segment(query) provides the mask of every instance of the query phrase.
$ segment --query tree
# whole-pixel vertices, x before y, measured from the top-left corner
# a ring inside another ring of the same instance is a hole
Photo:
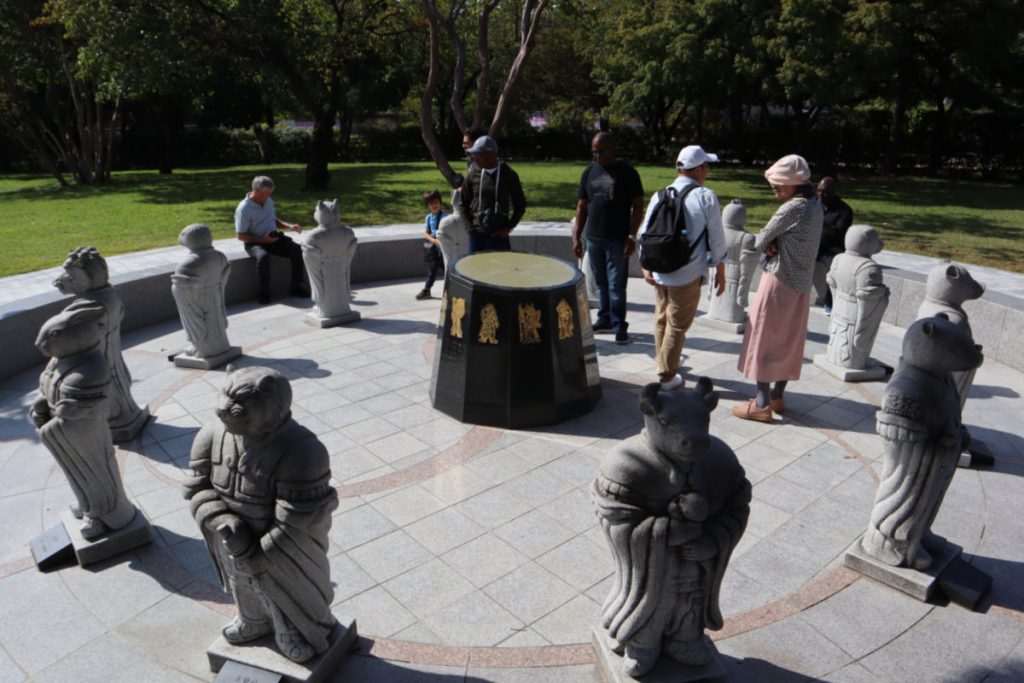
[[[428,150],[447,182],[454,186],[458,182],[456,173],[450,164],[434,129],[434,100],[440,79],[441,63],[441,29],[453,46],[456,55],[452,80],[452,95],[448,103],[462,132],[481,126],[483,119],[492,72],[490,34],[491,19],[501,0],[483,0],[476,4],[476,29],[479,66],[476,89],[476,103],[472,120],[468,122],[464,110],[467,58],[465,40],[460,33],[460,24],[474,16],[466,0],[449,0],[447,11],[442,14],[436,0],[420,0],[429,34],[429,68],[420,106],[421,135]],[[535,46],[542,16],[549,0],[524,0],[519,19],[517,49],[501,89],[487,132],[493,136],[499,135],[511,105],[513,94],[521,78],[525,64]]]

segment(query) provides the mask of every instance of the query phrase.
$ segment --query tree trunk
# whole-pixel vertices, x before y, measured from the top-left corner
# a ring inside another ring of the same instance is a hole
[[[304,190],[321,190],[327,188],[330,176],[328,166],[330,160],[335,116],[335,111],[328,109],[319,111],[314,121],[314,126],[310,148],[309,158],[306,166]]]
[[[909,74],[907,68],[901,63],[897,73],[897,91],[892,113],[888,146],[886,158],[886,170],[892,173],[896,172],[899,168],[903,145],[904,135],[906,124],[906,113],[909,96]]]
[[[429,33],[430,64],[426,84],[421,96],[420,111],[421,136],[433,160],[448,183],[453,187],[458,184],[457,174],[451,166],[437,138],[433,120],[433,104],[438,85],[440,66],[440,39],[439,32],[440,16],[436,6],[432,0],[421,0],[428,21]]]
[[[535,43],[535,38],[543,12],[547,6],[549,0],[538,0],[535,5],[534,0],[528,0],[524,5],[521,22],[522,35],[519,49],[511,67],[503,89],[499,97],[489,131],[490,136],[496,136],[500,133],[503,122],[511,102],[511,95],[521,76],[523,67]]]
[[[181,113],[178,104],[169,98],[160,103],[161,116],[162,146],[159,168],[159,174],[169,174],[173,172],[175,152],[177,147],[178,135],[181,125]],[[109,134],[113,135],[112,129]]]

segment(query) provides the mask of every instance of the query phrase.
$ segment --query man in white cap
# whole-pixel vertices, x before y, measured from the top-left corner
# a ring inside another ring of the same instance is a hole
[[[721,296],[725,283],[724,260],[727,250],[718,198],[713,191],[703,186],[709,172],[709,164],[719,161],[717,155],[706,153],[702,146],[692,145],[681,149],[676,164],[678,176],[670,186],[677,195],[692,187],[684,199],[685,225],[691,250],[691,257],[688,263],[670,272],[653,272],[643,269],[644,279],[656,288],[655,329],[655,347],[659,378],[662,390],[672,390],[684,386],[684,381],[678,369],[687,332],[693,321],[698,305],[701,287],[710,264],[716,268],[716,295]],[[659,199],[659,193],[655,193],[650,200],[640,233],[641,238],[647,229]]]
[[[470,218],[471,226],[469,237],[468,254],[489,250],[511,250],[509,235],[525,213],[526,203],[519,176],[509,165],[498,159],[498,146],[494,138],[485,135],[478,138],[467,152],[474,162],[467,171],[460,198],[464,214]]]

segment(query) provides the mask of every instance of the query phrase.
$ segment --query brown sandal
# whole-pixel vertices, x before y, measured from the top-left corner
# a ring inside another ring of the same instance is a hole
[[[732,414],[740,419],[770,423],[772,422],[772,411],[771,407],[757,408],[755,399],[750,399],[745,404],[735,405],[732,409]]]
[[[785,411],[785,407],[784,398],[769,398],[769,406],[774,413],[781,415],[783,415]]]

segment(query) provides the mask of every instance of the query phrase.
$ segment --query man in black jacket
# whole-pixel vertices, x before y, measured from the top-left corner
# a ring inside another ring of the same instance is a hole
[[[490,250],[511,250],[509,235],[519,222],[525,212],[526,202],[519,177],[511,167],[498,159],[498,144],[492,137],[484,135],[478,138],[467,151],[475,163],[468,169],[460,199],[465,215],[471,219],[468,254]]]

